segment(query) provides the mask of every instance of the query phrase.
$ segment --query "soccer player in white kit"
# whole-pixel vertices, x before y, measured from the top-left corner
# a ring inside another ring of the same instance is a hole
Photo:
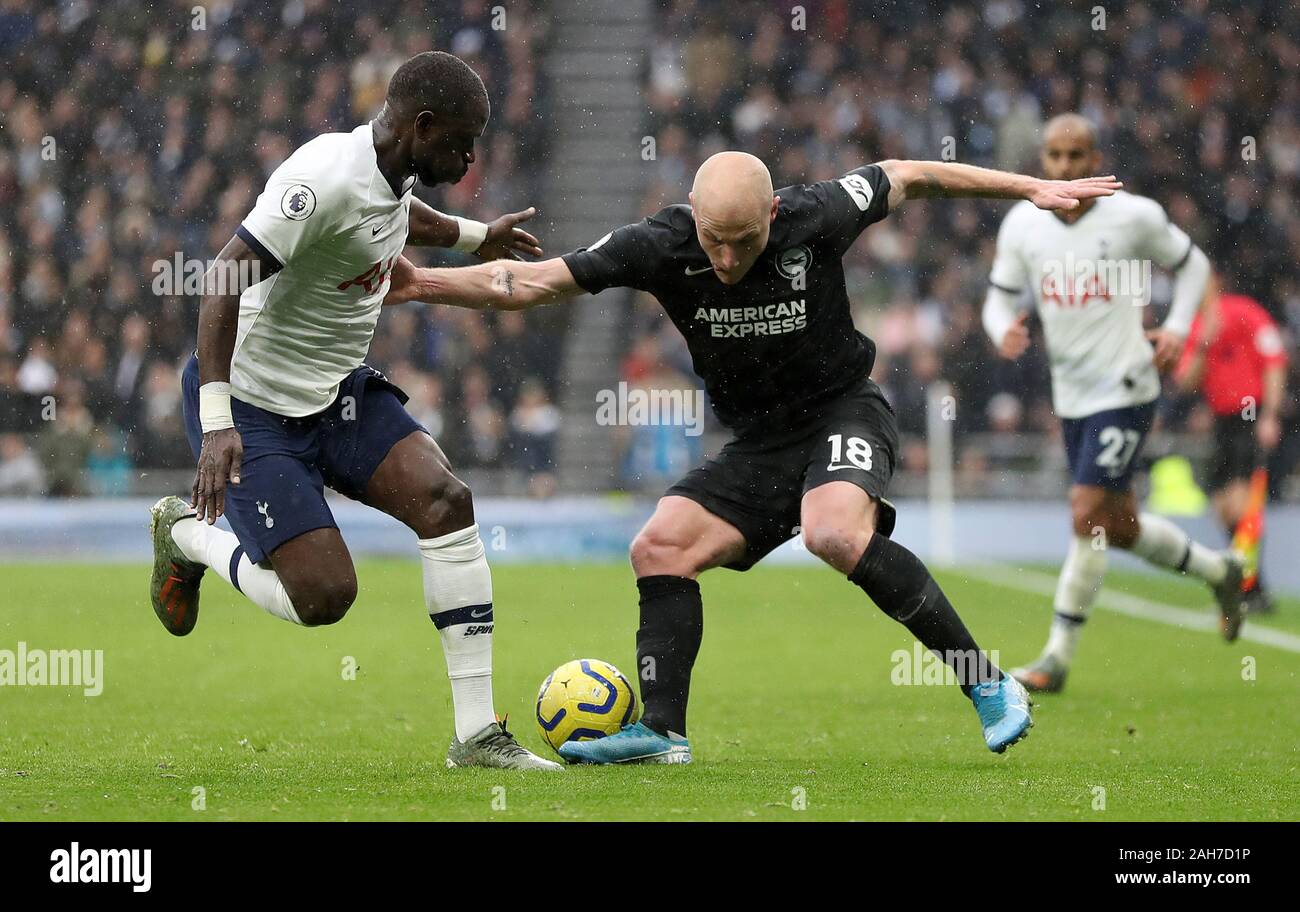
[[[153,506],[151,526],[155,556],[150,592],[155,612],[170,633],[186,636],[197,621],[200,580],[208,567],[271,615],[305,627],[339,622],[358,595],[355,569],[324,496],[324,486],[390,514],[415,532],[422,565],[426,608],[441,638],[451,686],[456,728],[446,765],[558,770],[560,765],[529,753],[496,719],[492,697],[493,586],[470,495],[433,439],[404,409],[405,393],[364,363],[393,269],[407,243],[451,247],[489,259],[540,252],[535,238],[517,227],[532,211],[500,217],[490,225],[442,215],[411,195],[417,179],[428,185],[459,181],[467,171],[490,114],[486,89],[471,68],[451,54],[428,52],[406,61],[391,78],[383,111],[372,121],[347,133],[323,134],[297,149],[270,177],[256,204],[219,256],[200,308],[197,351],[183,375],[185,428],[199,464],[190,503],[168,496]],[[224,288],[215,280],[240,274],[241,266],[252,276]],[[235,534],[211,525],[225,514]]]
[[[1051,368],[1054,409],[1060,418],[1072,481],[1070,497],[1074,535],[1056,589],[1052,627],[1043,654],[1031,665],[1011,671],[1029,690],[1055,692],[1064,686],[1081,628],[1100,589],[1106,566],[1106,548],[1111,545],[1128,550],[1157,566],[1198,577],[1210,586],[1220,607],[1222,631],[1228,640],[1236,639],[1241,623],[1241,560],[1234,551],[1218,552],[1193,541],[1170,520],[1140,511],[1131,481],[1137,455],[1151,426],[1161,388],[1160,373],[1176,361],[1193,320],[1212,285],[1210,264],[1204,254],[1155,201],[1123,191],[1109,197],[1084,201],[1076,209],[1054,212],[1019,203],[1008,212],[1001,226],[983,314],[984,327],[1004,358],[1017,359],[1029,346],[1028,312],[1019,310],[1021,295],[1031,293],[1042,324]],[[1047,178],[1065,180],[1100,172],[1101,157],[1094,126],[1076,113],[1050,119],[1045,128],[1040,162]],[[1146,332],[1143,324],[1152,264],[1174,273],[1173,300],[1164,325]]]

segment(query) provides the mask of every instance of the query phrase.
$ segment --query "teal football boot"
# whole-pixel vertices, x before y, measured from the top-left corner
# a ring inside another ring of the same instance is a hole
[[[608,764],[640,762],[644,763],[685,764],[690,763],[692,759],[689,743],[684,737],[659,734],[640,722],[622,726],[621,731],[609,736],[589,741],[571,741],[561,745],[558,750],[561,756],[572,763]]]
[[[993,752],[1002,753],[1010,746],[1026,737],[1033,723],[1030,712],[1031,702],[1028,694],[1024,688],[1014,677],[1004,674],[1000,681],[974,685],[970,693],[970,698],[979,716],[987,746]]]

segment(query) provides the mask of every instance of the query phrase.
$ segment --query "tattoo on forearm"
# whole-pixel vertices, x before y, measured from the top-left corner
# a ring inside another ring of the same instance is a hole
[[[512,270],[505,267],[499,266],[493,269],[493,275],[492,284],[494,289],[508,297],[514,297],[514,274]]]
[[[922,170],[919,176],[912,184],[916,196],[923,197],[934,197],[943,194],[944,186],[939,177],[929,170]]]

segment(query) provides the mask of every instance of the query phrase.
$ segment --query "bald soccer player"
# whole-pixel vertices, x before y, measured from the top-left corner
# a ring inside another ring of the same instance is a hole
[[[774,192],[764,163],[747,154],[726,151],[707,160],[697,173],[689,205],[674,205],[561,258],[491,268],[421,269],[400,263],[389,298],[514,311],[620,285],[653,293],[684,336],[718,418],[735,433],[721,453],[671,487],[631,546],[642,615],[636,643],[645,716],[611,737],[563,746],[560,753],[574,762],[690,762],[685,720],[690,676],[701,642],[703,614],[698,575],[714,567],[746,570],[801,530],[808,549],[841,573],[953,667],[962,690],[974,702],[988,748],[998,753],[1025,736],[1032,722],[1026,691],[988,661],[927,569],[910,551],[889,539],[896,513],[884,496],[897,461],[898,435],[893,411],[870,376],[876,347],[853,327],[840,259],[862,231],[908,199],[931,196],[972,196],[1028,200],[1044,208],[1069,209],[1121,186],[1112,178],[1050,181],[949,163],[889,161],[857,168],[840,178]]]
[[[1001,226],[982,322],[1005,358],[1018,358],[1030,344],[1021,295],[1031,297],[1041,319],[1051,364],[1054,409],[1060,417],[1072,481],[1070,495],[1073,535],[1054,598],[1055,612],[1047,644],[1036,662],[1011,672],[1030,690],[1055,692],[1064,686],[1080,631],[1102,584],[1109,545],[1124,549],[1161,568],[1191,575],[1208,583],[1219,605],[1222,635],[1235,640],[1241,624],[1241,559],[1232,551],[1217,552],[1194,541],[1169,519],[1140,511],[1132,482],[1138,456],[1152,424],[1161,387],[1160,374],[1180,358],[1188,332],[1204,300],[1214,294],[1209,260],[1153,200],[1121,191],[1106,199],[1091,199],[1068,211],[1045,212],[1023,203],[1012,207]],[[1102,164],[1094,126],[1078,114],[1064,114],[1047,122],[1040,161],[1048,178],[1066,180],[1095,172]],[[1152,263],[1174,273],[1172,304],[1162,326],[1143,330]]]

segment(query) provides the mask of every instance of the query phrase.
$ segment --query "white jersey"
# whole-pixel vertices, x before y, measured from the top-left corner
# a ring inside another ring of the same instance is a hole
[[[1032,292],[1045,333],[1051,369],[1055,412],[1061,417],[1077,418],[1116,408],[1148,403],[1159,397],[1160,381],[1143,325],[1144,307],[1150,300],[1151,265],[1176,270],[1189,256],[1194,244],[1182,230],[1170,223],[1161,206],[1153,200],[1121,191],[1099,199],[1075,222],[1070,224],[1025,200],[1011,207],[1000,229],[990,283],[1013,295],[1028,288]]]
[[[233,397],[284,416],[300,417],[320,412],[332,403],[344,378],[363,363],[390,283],[390,269],[405,248],[413,178],[398,198],[378,168],[371,126],[363,125],[348,133],[323,134],[303,145],[275,170],[237,234],[251,247],[276,259],[284,268],[242,293],[237,338],[230,370]]]

